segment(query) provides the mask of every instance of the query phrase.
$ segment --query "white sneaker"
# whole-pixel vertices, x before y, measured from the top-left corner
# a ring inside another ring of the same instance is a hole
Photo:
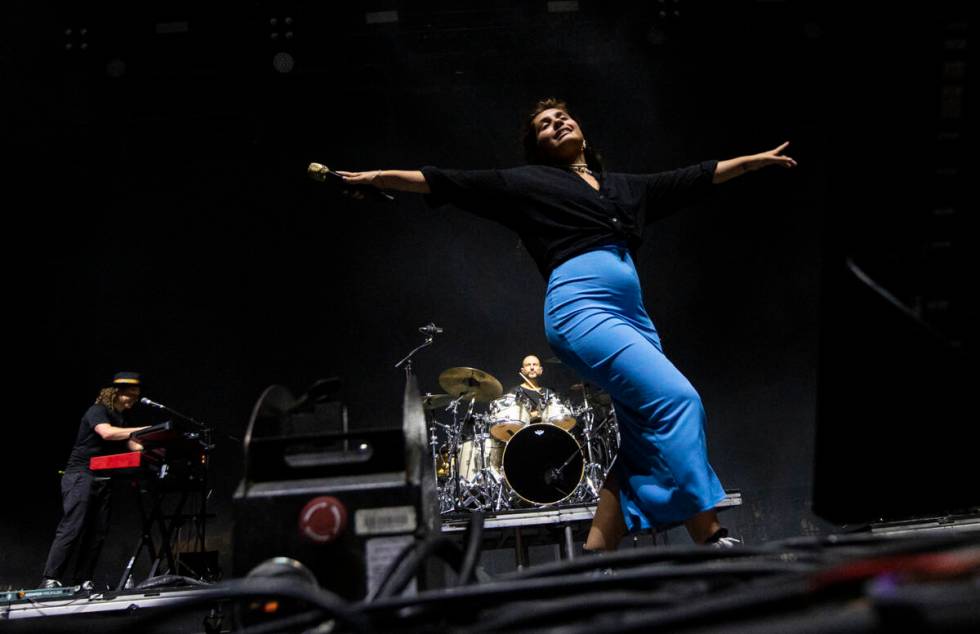
[[[710,544],[713,547],[719,549],[724,549],[733,548],[738,546],[742,544],[742,542],[735,538],[726,536],[720,538],[716,541]]]

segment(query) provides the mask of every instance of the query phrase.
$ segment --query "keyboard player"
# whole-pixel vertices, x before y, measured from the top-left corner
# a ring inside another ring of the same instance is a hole
[[[129,438],[131,433],[145,428],[127,426],[126,414],[140,399],[141,376],[134,372],[118,372],[100,392],[95,402],[83,415],[61,484],[63,514],[51,545],[43,573],[41,586],[47,588],[60,586],[69,561],[75,554],[74,579],[88,589],[93,589],[93,575],[99,554],[108,532],[108,521],[111,502],[111,485],[105,478],[96,478],[89,468],[89,460],[94,456],[121,452],[125,450],[138,451],[141,447]]]

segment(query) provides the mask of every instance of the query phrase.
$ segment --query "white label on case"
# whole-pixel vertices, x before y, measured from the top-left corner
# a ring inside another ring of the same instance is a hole
[[[412,532],[417,528],[416,509],[411,506],[400,506],[396,507],[385,507],[369,509],[360,509],[355,512],[355,535],[375,535]]]

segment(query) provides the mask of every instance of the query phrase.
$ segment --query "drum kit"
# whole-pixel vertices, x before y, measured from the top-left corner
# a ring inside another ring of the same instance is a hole
[[[504,394],[500,382],[487,372],[472,367],[453,367],[439,374],[439,385],[446,393],[425,395],[422,401],[430,422],[430,443],[441,512],[487,511],[491,512],[567,504],[596,503],[600,489],[611,467],[619,446],[619,435],[611,400],[607,394],[583,383],[571,387],[581,396],[581,405],[574,405],[550,393],[538,404],[520,392]],[[449,416],[448,423],[437,420],[440,410]]]

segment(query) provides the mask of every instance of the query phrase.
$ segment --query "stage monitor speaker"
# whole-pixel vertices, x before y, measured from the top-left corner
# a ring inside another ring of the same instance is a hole
[[[976,469],[979,450],[974,436],[977,424],[976,387],[966,380],[971,367],[967,346],[929,325],[852,260],[841,256],[825,264],[821,305],[820,362],[818,373],[818,403],[813,506],[814,513],[835,524],[861,524],[955,514],[980,507],[980,491]]]
[[[236,577],[244,576],[261,562],[277,557],[289,557],[302,563],[314,573],[320,586],[350,600],[363,599],[381,583],[382,577],[399,552],[425,533],[419,485],[408,477],[405,430],[398,428],[345,433],[314,433],[307,420],[299,427],[292,419],[301,410],[308,410],[283,387],[273,386],[266,390],[254,409],[245,440],[246,472],[234,495],[233,570]],[[305,433],[294,433],[301,426]]]

